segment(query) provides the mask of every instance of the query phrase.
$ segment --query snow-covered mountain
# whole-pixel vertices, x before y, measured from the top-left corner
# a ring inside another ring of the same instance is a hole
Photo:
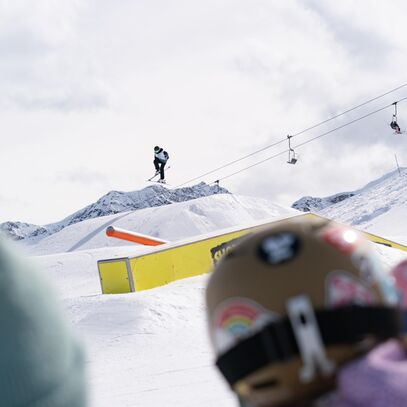
[[[46,237],[49,233],[46,227],[20,222],[13,222],[9,221],[0,224],[0,231],[6,235],[6,236],[10,237],[14,240],[22,240],[28,237]]]
[[[400,171],[393,171],[355,191],[340,193],[324,198],[304,197],[294,203],[291,207],[305,212],[310,211],[320,214],[323,216],[357,227],[356,228],[376,233],[392,238],[407,235],[407,168],[401,168]]]
[[[92,219],[104,216],[151,207],[156,207],[174,203],[187,201],[201,197],[217,194],[227,194],[230,192],[223,188],[216,185],[209,185],[202,182],[194,186],[175,189],[170,189],[162,185],[153,185],[138,191],[128,192],[112,191],[105,195],[95,202],[78,211],[58,222],[42,226],[18,222],[7,222],[0,224],[0,230],[14,240],[21,240],[29,238],[41,239],[57,232],[68,226],[88,219]]]
[[[299,212],[293,209],[283,207],[268,200],[227,194],[217,194],[188,201],[158,207],[148,208],[89,219],[70,225],[59,231],[38,241],[37,239],[26,239],[23,243],[28,253],[37,255],[85,250],[116,246],[135,246],[134,243],[127,242],[106,236],[105,230],[110,225],[148,235],[166,240],[173,241],[236,226],[253,224],[271,218],[291,215]]]
[[[327,197],[322,198],[316,197],[307,196],[300,199],[293,203],[292,208],[305,212],[317,212],[353,196],[358,192],[355,191],[353,192],[348,192],[340,193]]]

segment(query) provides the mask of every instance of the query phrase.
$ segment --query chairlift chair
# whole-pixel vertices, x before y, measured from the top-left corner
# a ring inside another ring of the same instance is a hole
[[[292,136],[287,135],[287,137],[289,145],[288,155],[288,159],[287,163],[292,164],[296,164],[297,160],[298,162],[298,157],[293,148],[291,147],[290,140]]]
[[[291,159],[289,156],[289,161],[286,161],[290,164],[296,164],[296,163],[298,160],[296,156],[296,152],[295,154],[294,150],[290,150],[292,151],[292,155]]]
[[[400,127],[397,122],[397,102],[394,102],[393,104],[395,108],[394,115],[393,113],[391,124],[390,122],[390,126],[395,132],[395,134],[400,134],[402,133]]]

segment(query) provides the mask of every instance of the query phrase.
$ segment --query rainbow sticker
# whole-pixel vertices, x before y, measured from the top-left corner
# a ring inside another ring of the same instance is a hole
[[[213,342],[218,353],[222,353],[231,348],[242,339],[251,335],[261,330],[269,322],[276,319],[276,315],[266,310],[260,305],[252,300],[245,298],[231,298],[221,303],[217,308],[214,314],[213,325]]]
[[[351,304],[356,304],[367,305],[375,303],[376,299],[372,291],[367,288],[364,284],[349,273],[342,271],[335,271],[328,274],[326,281],[326,301],[327,305],[334,308]]]

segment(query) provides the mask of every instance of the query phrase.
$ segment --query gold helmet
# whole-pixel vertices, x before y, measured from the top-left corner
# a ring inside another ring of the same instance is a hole
[[[293,218],[246,237],[217,264],[208,282],[206,296],[210,337],[217,357],[216,364],[232,388],[246,405],[258,407],[302,405],[333,388],[335,373],[338,367],[390,337],[397,337],[401,329],[401,313],[398,307],[398,296],[391,278],[382,271],[381,265],[371,253],[370,243],[354,230],[327,220],[318,218]]]

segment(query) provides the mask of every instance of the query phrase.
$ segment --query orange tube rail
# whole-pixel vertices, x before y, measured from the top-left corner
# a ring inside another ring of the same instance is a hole
[[[156,246],[167,243],[167,241],[158,239],[150,236],[139,234],[129,231],[111,226],[106,229],[106,235],[110,237],[114,237],[120,239],[144,245],[151,246]]]

